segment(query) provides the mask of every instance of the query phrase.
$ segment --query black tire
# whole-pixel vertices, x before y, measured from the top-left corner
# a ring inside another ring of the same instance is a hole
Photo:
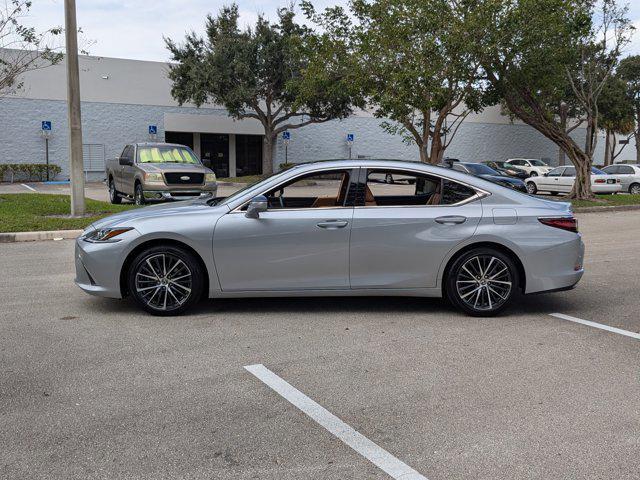
[[[560,193],[558,192],[553,191],[551,192],[550,192],[552,196],[556,196]]]
[[[143,251],[134,259],[127,273],[127,280],[128,290],[133,299],[146,311],[154,315],[162,316],[179,315],[193,307],[202,298],[205,283],[204,278],[205,272],[197,258],[191,253],[181,248],[169,245],[164,246],[160,245]]]
[[[115,187],[115,184],[113,178],[109,178],[109,186],[108,184],[109,192],[109,198],[111,203],[114,204],[121,204],[122,200],[122,199]]]
[[[538,191],[537,187],[535,183],[530,181],[531,182],[527,182],[526,186],[527,188],[527,192],[532,195],[537,193]]]
[[[534,171],[532,171],[530,175],[530,177],[537,177],[538,175],[538,173]]]
[[[632,194],[636,195],[640,194],[640,184],[638,183],[634,183],[630,185],[629,189],[629,193]]]
[[[513,297],[519,289],[519,278],[518,271],[512,259],[507,255],[495,249],[482,247],[474,249],[464,253],[454,260],[445,280],[445,293],[450,302],[459,309],[471,316],[484,317],[494,316],[508,307]]]
[[[139,182],[135,184],[134,195],[134,203],[137,205],[145,205],[146,201],[144,195],[144,191],[142,186]]]

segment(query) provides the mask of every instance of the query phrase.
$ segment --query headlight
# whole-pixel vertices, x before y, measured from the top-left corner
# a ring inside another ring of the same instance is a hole
[[[145,173],[145,181],[150,182],[164,182],[163,175],[160,173]]]
[[[133,229],[130,227],[127,228],[107,228],[103,229],[95,230],[89,233],[83,237],[84,240],[90,242],[94,243],[101,242],[117,242],[121,240],[117,238],[114,238],[120,235]]]
[[[206,173],[205,176],[205,183],[211,183],[216,182],[216,177],[215,173]]]

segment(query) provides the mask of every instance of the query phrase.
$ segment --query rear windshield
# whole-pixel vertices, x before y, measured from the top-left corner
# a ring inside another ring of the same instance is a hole
[[[476,175],[499,175],[499,173],[495,170],[486,165],[482,164],[466,163],[463,165],[472,173]]]
[[[199,164],[200,162],[194,153],[189,149],[185,147],[167,146],[155,146],[151,147],[138,147],[138,163],[170,163],[193,164]]]

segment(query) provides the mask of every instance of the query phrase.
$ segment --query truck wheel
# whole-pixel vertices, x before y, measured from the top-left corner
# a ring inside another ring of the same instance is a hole
[[[143,187],[140,183],[136,183],[134,195],[134,201],[136,205],[143,205],[146,203],[144,195]]]
[[[119,195],[115,187],[115,183],[111,177],[109,180],[109,198],[111,203],[114,204],[121,204],[122,200],[122,199]]]

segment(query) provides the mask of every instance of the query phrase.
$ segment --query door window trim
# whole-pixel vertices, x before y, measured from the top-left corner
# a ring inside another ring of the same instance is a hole
[[[474,202],[482,198],[488,197],[492,194],[487,191],[463,181],[462,181],[438,174],[423,171],[416,169],[407,168],[403,169],[396,167],[360,167],[361,172],[357,184],[366,186],[368,175],[370,170],[381,170],[400,173],[405,172],[416,173],[424,176],[438,178],[441,182],[447,180],[467,187],[477,192],[470,197],[454,204],[444,205],[374,205],[356,205],[352,208],[359,209],[398,208],[430,208],[459,207]]]

